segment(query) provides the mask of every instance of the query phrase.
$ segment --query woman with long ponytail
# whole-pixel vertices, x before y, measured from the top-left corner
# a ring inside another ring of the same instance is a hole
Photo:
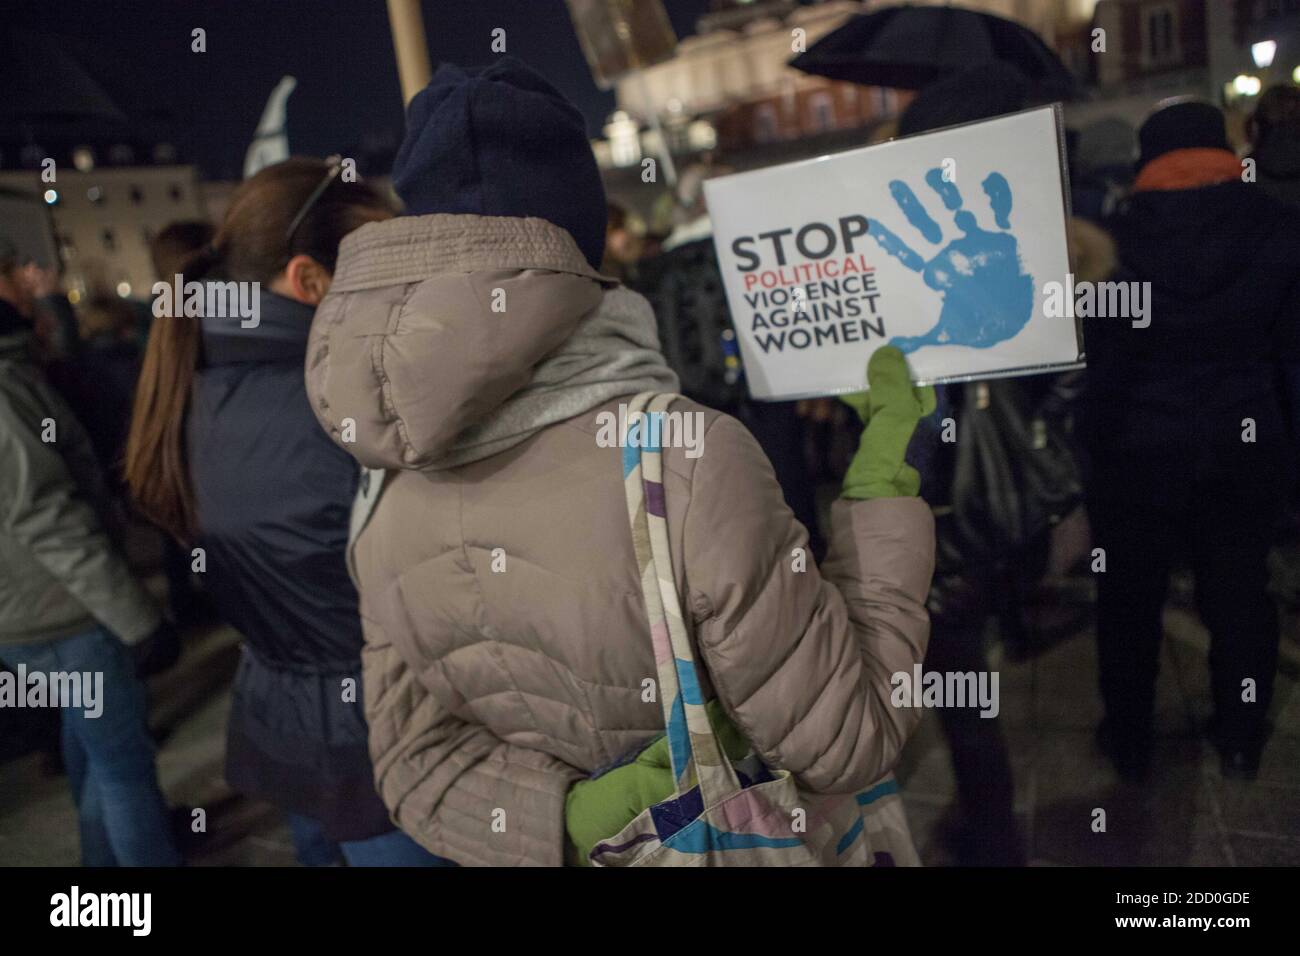
[[[138,387],[126,454],[126,480],[144,514],[202,556],[204,582],[219,611],[244,637],[228,732],[226,774],[233,789],[276,805],[287,813],[299,860],[306,865],[445,865],[394,828],[375,790],[360,691],[362,634],[356,593],[344,563],[349,511],[356,491],[357,467],[319,430],[303,385],[307,338],[315,308],[329,288],[340,242],[352,229],[393,215],[386,200],[364,183],[346,180],[339,164],[297,157],[262,170],[238,188],[212,243],[186,263],[181,279],[162,277],[170,283],[204,282],[201,308],[189,293],[153,324]]]

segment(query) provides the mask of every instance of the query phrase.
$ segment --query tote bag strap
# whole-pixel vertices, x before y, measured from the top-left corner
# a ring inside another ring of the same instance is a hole
[[[646,393],[637,394],[628,406],[626,431],[623,436],[623,474],[631,530],[649,623],[659,682],[659,698],[663,711],[677,793],[682,796],[698,782],[705,806],[712,806],[741,789],[739,781],[709,721],[702,696],[698,662],[688,634],[674,578],[668,534],[661,451],[664,413],[678,395]]]

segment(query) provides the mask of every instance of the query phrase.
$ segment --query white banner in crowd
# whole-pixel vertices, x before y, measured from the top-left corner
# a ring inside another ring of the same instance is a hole
[[[752,396],[774,400],[844,393],[864,389],[867,359],[880,345],[893,344],[905,352],[916,381],[937,382],[1027,374],[1078,366],[1083,356],[1073,317],[1049,317],[1044,307],[1044,284],[1066,282],[1069,271],[1059,112],[1050,106],[829,156],[710,180],[705,185],[719,261]]]

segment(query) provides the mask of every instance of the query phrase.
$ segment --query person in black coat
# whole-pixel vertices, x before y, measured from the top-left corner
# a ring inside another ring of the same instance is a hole
[[[345,564],[349,516],[359,477],[355,462],[320,429],[308,402],[304,376],[308,335],[316,304],[326,295],[341,238],[362,224],[391,216],[385,202],[366,185],[341,178],[338,164],[295,158],[263,170],[239,187],[213,243],[184,266],[183,283],[203,279],[204,304],[191,310],[189,293],[153,322],[127,448],[126,477],[141,510],[190,546],[216,608],[246,638],[234,686],[225,771],[233,789],[271,802],[287,813],[299,861],[307,865],[448,865],[394,828],[375,788],[362,700],[359,600]]]
[[[363,642],[356,593],[344,563],[349,513],[359,475],[354,463],[317,426],[305,393],[303,367],[313,307],[284,296],[263,292],[259,326],[243,330],[238,319],[203,319],[203,360],[195,379],[185,434],[200,532],[195,543],[205,551],[205,582],[223,616],[246,638],[236,680],[228,733],[226,775],[234,790],[262,796],[291,810],[296,836],[313,828],[295,817],[306,817],[336,843],[366,838],[392,830],[386,810],[375,798],[360,700],[359,653]]]
[[[1210,661],[1215,712],[1212,730],[1225,775],[1252,778],[1259,765],[1278,654],[1277,612],[1267,592],[1266,556],[1292,460],[1280,372],[1300,360],[1300,285],[1294,259],[1300,247],[1300,219],[1257,185],[1243,181],[1242,164],[1227,146],[1222,113],[1206,103],[1183,102],[1155,112],[1140,129],[1141,154],[1133,194],[1110,223],[1120,264],[1116,280],[1151,284],[1146,318],[1106,317],[1084,318],[1090,378],[1084,428],[1093,463],[1088,502],[1097,546],[1104,550],[1105,572],[1097,574],[1100,681],[1106,713],[1101,740],[1124,776],[1141,778],[1149,764],[1162,615],[1172,560],[1182,551],[1191,557],[1199,612],[1211,633]]]
[[[1278,84],[1271,87],[1263,93],[1247,126],[1252,141],[1250,157],[1255,163],[1255,180],[1266,192],[1294,207],[1300,206],[1300,87]]]
[[[120,486],[120,465],[130,418],[132,400],[140,367],[141,351],[135,339],[136,314],[131,305],[119,299],[101,298],[89,301],[81,311],[81,337],[77,347],[69,357],[52,363],[46,371],[50,381],[68,402],[86,428],[104,472],[115,492]]]

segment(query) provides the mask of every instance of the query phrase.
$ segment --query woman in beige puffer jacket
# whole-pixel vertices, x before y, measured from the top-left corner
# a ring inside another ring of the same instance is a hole
[[[378,788],[399,826],[428,849],[466,865],[561,864],[566,856],[565,795],[573,783],[644,745],[664,731],[660,703],[643,700],[642,685],[656,670],[626,510],[620,449],[601,439],[604,418],[640,390],[675,391],[676,380],[659,355],[653,315],[644,299],[599,275],[574,237],[582,227],[525,216],[433,213],[364,226],[343,241],[333,284],[314,321],[307,356],[307,388],[321,425],[370,472],[353,554],[365,634],[364,697]],[[836,501],[829,554],[820,570],[807,557],[807,531],[795,521],[759,445],[736,420],[683,399],[672,410],[700,416],[699,446],[663,449],[667,520],[678,593],[712,688],[734,723],[769,765],[791,771],[806,790],[835,793],[859,791],[892,768],[920,712],[890,706],[890,676],[922,660],[929,629],[924,605],[933,566],[933,526],[929,508],[916,497]],[[458,75],[474,116],[475,84],[502,80]]]

